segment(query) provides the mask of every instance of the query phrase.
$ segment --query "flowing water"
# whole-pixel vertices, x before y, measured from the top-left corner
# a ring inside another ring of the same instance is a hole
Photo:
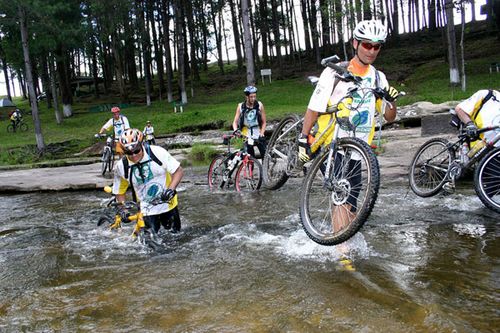
[[[164,249],[153,251],[131,240],[128,224],[119,233],[95,227],[98,217],[107,211],[103,204],[108,197],[104,192],[38,193],[0,196],[0,332],[379,332],[499,332],[499,237],[498,215],[486,209],[473,193],[423,199],[407,193],[407,188],[381,189],[377,204],[365,227],[353,238],[340,246],[326,247],[312,243],[301,229],[298,208],[299,182],[285,184],[281,190],[242,195],[234,192],[212,193],[203,185],[184,184],[180,193],[180,206],[183,228],[180,234],[163,233]],[[349,257],[353,264],[340,260]]]

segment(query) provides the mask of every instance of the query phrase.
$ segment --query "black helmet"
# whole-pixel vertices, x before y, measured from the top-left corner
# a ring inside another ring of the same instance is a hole
[[[255,86],[249,85],[251,86],[247,86],[244,90],[245,95],[249,95],[257,92],[257,88]]]

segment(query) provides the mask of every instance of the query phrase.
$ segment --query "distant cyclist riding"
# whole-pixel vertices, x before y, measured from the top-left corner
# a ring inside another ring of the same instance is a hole
[[[234,131],[240,131],[242,135],[246,137],[247,139],[245,143],[246,147],[246,150],[251,156],[256,157],[254,146],[258,146],[261,159],[264,155],[266,147],[265,140],[266,118],[265,109],[263,103],[257,100],[257,88],[251,85],[246,87],[244,90],[245,97],[245,101],[238,104],[232,126]]]

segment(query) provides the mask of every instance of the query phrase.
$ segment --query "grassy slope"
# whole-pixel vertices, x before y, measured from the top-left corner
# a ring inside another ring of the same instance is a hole
[[[423,34],[418,38],[403,38],[398,42],[383,49],[376,66],[387,74],[389,81],[399,89],[404,90],[409,94],[400,100],[401,105],[424,100],[436,103],[452,100],[459,100],[469,96],[478,89],[500,88],[500,74],[489,74],[490,63],[499,61],[500,45],[493,35],[481,31],[466,36],[466,52],[467,89],[465,93],[458,88],[449,86],[449,70],[444,60],[442,39],[440,35]],[[229,129],[237,103],[243,99],[241,91],[245,84],[244,74],[236,74],[229,65],[225,76],[218,75],[216,67],[212,67],[195,87],[196,96],[189,98],[189,104],[182,114],[173,114],[173,106],[164,101],[155,101],[151,107],[139,106],[124,109],[124,113],[129,119],[132,126],[142,129],[147,119],[151,120],[158,134],[167,134],[190,129],[205,125]],[[65,119],[61,125],[56,125],[53,110],[47,110],[46,103],[40,103],[40,112],[43,134],[46,144],[71,141],[67,150],[56,154],[48,154],[44,159],[59,158],[70,152],[78,151],[94,142],[92,136],[111,115],[107,112],[89,113],[88,108],[94,105],[116,102],[116,95],[98,101],[88,98],[75,101],[73,117]],[[272,84],[259,85],[259,99],[264,102],[269,120],[278,119],[289,113],[303,113],[313,90],[305,78],[311,73],[319,74],[321,70],[313,66],[301,72],[295,71],[292,79],[274,80]],[[27,133],[8,134],[5,129],[9,121],[0,121],[0,164],[13,164],[38,160],[31,145],[35,144],[33,125],[30,115],[25,117],[30,128]],[[21,108],[29,109],[27,101],[16,101]]]

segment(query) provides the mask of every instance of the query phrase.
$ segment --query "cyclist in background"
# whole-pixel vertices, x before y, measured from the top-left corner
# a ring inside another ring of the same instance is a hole
[[[146,229],[151,229],[156,235],[161,226],[174,233],[181,230],[181,221],[177,205],[178,201],[176,189],[183,176],[183,170],[178,161],[163,148],[158,146],[143,146],[143,133],[137,129],[128,129],[120,135],[119,144],[126,155],[117,164],[115,171],[113,186],[113,193],[116,197],[117,202],[124,202],[127,189],[131,186],[135,201],[139,200],[142,213],[143,211]],[[124,208],[121,213],[122,219],[126,221],[129,214]],[[151,204],[151,201],[160,198],[164,202],[156,205]]]
[[[146,125],[143,131],[143,133],[145,136],[145,140],[148,144],[153,145],[155,145],[154,129],[152,125],[151,126],[151,121],[147,120]]]
[[[470,97],[457,105],[455,109],[456,114],[465,125],[466,133],[474,140],[479,138],[477,133],[478,129],[490,126],[500,125],[500,92],[497,90],[479,90]],[[480,139],[491,140],[496,135],[495,131],[490,131],[480,134]],[[482,141],[478,140],[471,143],[471,148],[475,148],[473,147]],[[500,141],[495,145],[500,146]]]
[[[17,108],[12,112],[11,111],[10,118],[11,122],[13,127],[16,128],[19,123],[20,123],[22,119],[22,115],[21,111]]]
[[[112,118],[107,121],[102,127],[99,132],[99,134],[103,134],[107,131],[113,129],[113,138],[115,142],[119,139],[121,134],[126,130],[130,128],[129,120],[125,116],[120,114],[120,108],[116,106],[111,108],[111,113],[113,114]],[[120,145],[115,145],[115,149],[117,154],[121,156],[123,153]]]
[[[382,101],[372,94],[365,96],[363,91],[354,93],[352,104],[358,111],[350,114],[351,122],[356,116],[356,137],[370,144],[374,136],[376,123],[375,119],[376,111],[380,112],[388,122],[396,118],[396,99],[399,94],[397,90],[389,85],[384,73],[377,70],[372,65],[376,60],[381,48],[387,37],[387,31],[382,22],[377,20],[365,20],[358,23],[354,29],[352,43],[355,53],[354,57],[347,63],[341,63],[340,66],[346,67],[348,72],[362,79],[361,86],[373,88],[380,87],[384,89],[386,93],[385,99],[389,102],[385,110],[381,110]],[[310,145],[314,138],[309,138],[310,132],[317,121],[318,125],[318,135],[325,129],[333,114],[324,114],[328,108],[338,105],[343,97],[347,95],[349,89],[356,85],[352,82],[342,81],[337,78],[335,70],[328,67],[323,70],[309,103],[305,116],[301,134],[298,140],[299,149],[298,153],[300,162],[297,168],[301,170],[303,164],[309,161],[311,157]],[[350,196],[348,202],[350,209],[338,209],[332,214],[332,218],[335,222],[333,227],[337,230],[343,228],[355,214],[354,208],[356,203],[358,193],[353,192]],[[360,176],[351,178],[351,188],[356,188],[355,184],[361,181]],[[339,129],[339,137],[349,136],[349,132]],[[351,165],[350,168],[359,168],[359,165]]]
[[[232,126],[234,131],[239,132],[247,138],[247,142],[245,143],[247,152],[252,156],[256,158],[253,141],[259,150],[261,159],[264,155],[266,146],[265,140],[266,118],[265,109],[263,103],[257,100],[257,88],[254,86],[248,86],[244,89],[245,101],[238,104]]]

